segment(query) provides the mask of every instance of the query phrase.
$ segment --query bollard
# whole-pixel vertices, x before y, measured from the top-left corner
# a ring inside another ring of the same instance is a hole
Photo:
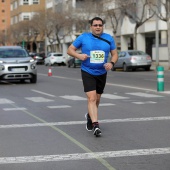
[[[164,91],[164,67],[160,66],[158,66],[157,69],[157,91]]]

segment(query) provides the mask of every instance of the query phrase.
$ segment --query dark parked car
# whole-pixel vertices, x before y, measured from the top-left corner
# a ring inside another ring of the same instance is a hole
[[[83,62],[79,59],[75,58],[71,56],[68,56],[67,65],[68,67],[72,67],[76,68],[77,66],[81,66],[81,62]]]
[[[147,71],[149,71],[152,63],[152,60],[150,56],[144,52],[143,51],[135,50],[129,50],[127,51],[123,51],[119,52],[118,56],[118,60],[114,66],[114,70],[118,68],[122,68],[124,72],[125,71],[129,71],[127,70],[132,69],[132,71],[134,71],[138,68],[142,68],[146,70]]]
[[[45,53],[29,53],[30,56],[35,60],[37,64],[44,64],[45,57],[46,59]]]

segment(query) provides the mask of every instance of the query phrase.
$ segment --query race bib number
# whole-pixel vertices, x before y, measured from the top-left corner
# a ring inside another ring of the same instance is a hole
[[[95,50],[97,51],[90,51],[90,63],[104,63],[105,53],[106,52],[99,50]]]

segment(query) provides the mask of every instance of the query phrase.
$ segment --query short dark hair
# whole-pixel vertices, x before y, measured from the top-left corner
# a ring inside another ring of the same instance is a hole
[[[94,20],[99,20],[103,23],[101,24],[104,24],[104,20],[102,18],[98,17],[94,17],[93,19],[89,20],[90,25],[92,25]]]

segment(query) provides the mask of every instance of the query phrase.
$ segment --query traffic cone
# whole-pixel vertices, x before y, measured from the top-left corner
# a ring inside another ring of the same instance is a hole
[[[48,73],[48,76],[52,76],[52,71],[50,66]]]

